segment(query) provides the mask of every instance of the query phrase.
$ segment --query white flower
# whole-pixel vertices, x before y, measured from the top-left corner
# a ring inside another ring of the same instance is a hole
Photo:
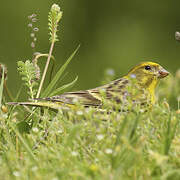
[[[51,8],[53,10],[57,12],[60,12],[60,8],[57,4],[53,4]]]
[[[72,156],[77,156],[79,154],[77,153],[79,152],[73,151],[71,152]]]
[[[37,133],[39,130],[37,127],[33,127],[35,128],[32,128],[33,132]]]
[[[105,151],[106,154],[112,154],[113,150],[109,148],[108,147]]]
[[[20,172],[18,171],[14,171],[13,174],[14,176],[19,177],[20,176]]]
[[[83,111],[80,111],[80,110],[75,113],[78,115],[83,115]]]
[[[97,134],[97,139],[100,140],[102,140],[104,137],[104,135],[100,134],[98,136]]]
[[[36,166],[34,166],[30,169],[33,171],[37,171],[38,167]]]
[[[57,131],[59,134],[63,133],[63,131],[64,130],[60,129]]]

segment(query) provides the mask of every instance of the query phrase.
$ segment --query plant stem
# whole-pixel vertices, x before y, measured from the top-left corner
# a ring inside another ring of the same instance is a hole
[[[31,97],[31,99],[34,99],[33,91],[31,82],[29,80],[29,86]]]
[[[14,99],[12,95],[7,86],[6,79],[4,82],[4,88],[7,95],[10,99],[12,101],[14,101]]]
[[[54,45],[54,43],[56,42],[52,41],[51,46],[49,52],[49,53],[46,64],[44,70],[40,84],[36,98],[39,98],[40,93],[45,79],[46,74],[48,69],[49,63],[51,58]]]

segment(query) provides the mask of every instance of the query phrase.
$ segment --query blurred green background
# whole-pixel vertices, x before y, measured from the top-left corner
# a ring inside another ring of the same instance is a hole
[[[62,83],[68,82],[73,79],[77,74],[79,77],[74,89],[81,89],[92,88],[99,85],[103,77],[104,70],[108,68],[113,68],[116,73],[116,77],[120,77],[130,69],[134,65],[142,61],[154,61],[159,63],[168,70],[173,73],[180,67],[180,43],[175,40],[174,35],[175,31],[180,31],[180,0],[168,0],[148,1],[140,0],[136,1],[106,0],[67,0],[63,1],[43,0],[33,0],[29,1],[19,0],[13,1],[1,1],[0,10],[1,23],[0,34],[0,61],[8,66],[8,85],[14,96],[21,85],[20,77],[17,72],[17,61],[31,59],[32,57],[32,49],[30,46],[32,39],[30,35],[31,32],[27,26],[29,22],[28,16],[34,13],[38,14],[38,22],[36,23],[39,28],[37,35],[36,51],[43,53],[47,53],[49,48],[47,18],[50,7],[54,3],[58,3],[63,11],[63,16],[58,33],[60,41],[55,46],[54,52],[57,62],[57,67],[63,64],[68,57],[74,50],[78,44],[81,44],[79,51],[67,69],[68,73]]]

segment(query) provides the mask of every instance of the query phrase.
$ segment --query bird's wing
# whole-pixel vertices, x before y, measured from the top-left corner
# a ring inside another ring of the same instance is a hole
[[[110,100],[114,100],[118,103],[120,103],[121,99],[116,97],[125,95],[126,91],[124,90],[128,83],[128,80],[123,78],[120,78],[106,85],[98,87],[93,89],[81,91],[73,92],[68,92],[60,95],[52,96],[54,97],[41,98],[35,99],[37,100],[41,100],[55,102],[61,102],[67,104],[75,104],[76,102],[86,106],[101,106],[102,104],[102,97],[104,93],[105,97],[103,97]]]
[[[100,106],[101,104],[101,100],[94,96],[90,92],[90,90],[84,90],[86,91],[69,92],[65,93],[61,95],[57,95],[52,97],[42,98],[43,99],[39,98],[38,100],[42,100],[54,102],[61,102],[67,104],[74,104],[78,103],[86,106]]]

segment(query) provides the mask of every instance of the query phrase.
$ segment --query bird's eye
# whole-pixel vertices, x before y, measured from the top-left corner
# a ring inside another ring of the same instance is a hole
[[[147,65],[146,67],[145,65],[145,70],[151,70],[151,67]]]

